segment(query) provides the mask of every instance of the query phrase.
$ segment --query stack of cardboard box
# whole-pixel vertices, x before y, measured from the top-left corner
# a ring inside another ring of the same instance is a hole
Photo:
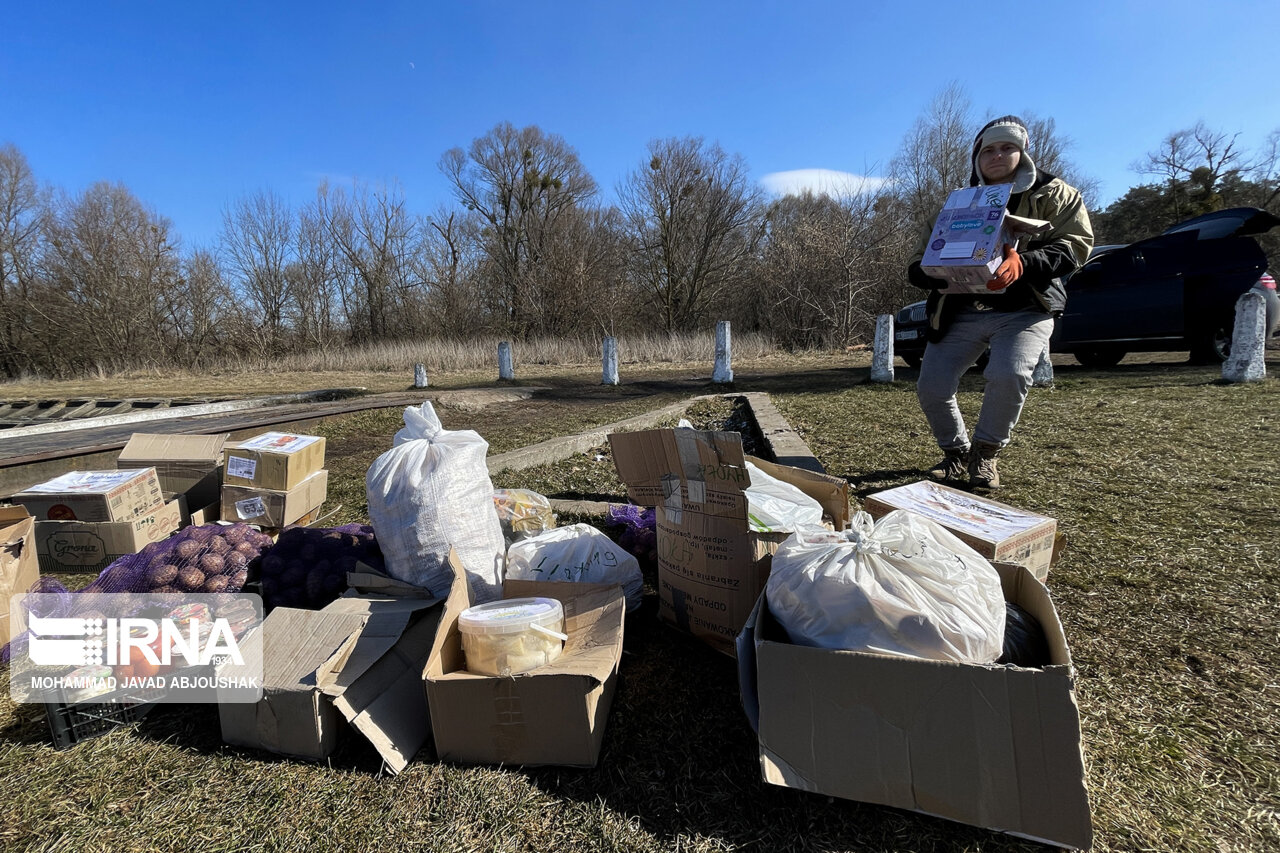
[[[745,490],[750,484],[739,433],[662,429],[609,435],[616,468],[635,504],[656,507],[660,617],[726,654],[734,655],[734,639],[743,626],[767,580],[776,548],[789,536],[789,532],[761,533],[750,530]],[[822,505],[825,519],[836,529],[843,529],[848,520],[849,497],[847,480],[799,468],[779,465],[751,457],[751,462],[770,476],[795,486]]]
[[[328,472],[324,469],[325,441],[324,437],[268,432],[236,444],[227,445],[224,450],[223,482],[221,500],[221,512],[223,520],[250,523],[269,528],[279,528],[290,524],[306,522],[316,514],[326,498]]]
[[[155,468],[166,501],[178,500],[182,526],[208,523],[219,519],[222,454],[227,435],[195,435],[134,433],[117,459],[117,469]]]
[[[178,529],[181,520],[178,500],[166,501],[154,466],[137,469],[70,472],[43,483],[34,485],[14,495],[12,501],[22,505],[35,519],[34,532],[41,571],[89,572],[103,568],[120,556],[135,553],[148,544],[166,539]]]

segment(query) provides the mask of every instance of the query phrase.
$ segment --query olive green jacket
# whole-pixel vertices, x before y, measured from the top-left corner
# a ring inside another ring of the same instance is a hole
[[[1056,317],[1065,308],[1066,296],[1063,280],[1085,262],[1094,244],[1092,226],[1079,191],[1055,176],[1041,171],[1030,190],[1012,195],[1007,209],[1017,216],[1045,220],[1050,223],[1049,229],[1041,234],[1019,238],[1018,252],[1024,266],[1022,276],[1002,292],[989,295],[945,294],[939,292],[947,282],[925,275],[920,266],[932,229],[928,228],[923,232],[908,269],[909,281],[929,292],[927,303],[928,338],[935,341],[941,338],[955,313],[962,306],[980,300],[998,310],[1003,306],[1030,306]]]

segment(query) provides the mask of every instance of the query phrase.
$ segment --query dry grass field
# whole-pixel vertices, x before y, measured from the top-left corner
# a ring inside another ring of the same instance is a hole
[[[1280,384],[1274,351],[1266,382],[1224,386],[1216,369],[1135,357],[1107,372],[1060,365],[1054,388],[1033,390],[1013,444],[1002,457],[1003,501],[1056,517],[1069,542],[1049,581],[1074,657],[1097,850],[1259,851],[1280,849],[1280,453]],[[42,709],[0,698],[0,795],[7,807],[0,850],[71,850],[786,851],[1031,850],[1032,843],[906,812],[770,787],[761,781],[752,734],[740,709],[734,663],[657,622],[653,567],[647,567],[645,607],[628,617],[620,684],[596,769],[464,767],[438,763],[428,748],[398,777],[383,776],[373,751],[352,738],[327,765],[306,764],[221,744],[214,707],[161,707],[138,725],[60,752],[51,748]],[[832,474],[847,478],[857,501],[876,490],[913,481],[935,456],[907,369],[890,385],[868,384],[865,356],[770,356],[735,361],[735,390],[766,391]],[[622,369],[622,387],[601,387],[596,367],[520,369],[518,382],[552,389],[527,401],[472,410],[441,408],[446,427],[478,429],[497,453],[633,415],[712,389],[708,361]],[[363,473],[401,425],[400,412],[382,410],[326,421],[332,504],[343,504],[333,523],[365,519]],[[624,499],[605,447],[552,465],[496,476],[495,486],[526,486],[554,496]],[[355,385],[376,388],[371,373],[307,374],[261,377],[274,391]],[[961,409],[975,417],[982,380],[973,376],[962,386]],[[168,393],[157,376],[128,384],[135,396]],[[442,378],[438,388],[494,383],[481,373]],[[692,413],[705,426],[726,415],[718,403]],[[404,389],[412,373],[385,376],[383,390]],[[207,386],[232,388],[234,379],[212,377]],[[27,387],[0,394],[41,396]]]

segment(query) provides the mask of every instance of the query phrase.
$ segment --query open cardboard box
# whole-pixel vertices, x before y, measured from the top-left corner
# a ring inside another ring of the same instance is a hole
[[[729,655],[734,655],[734,642],[767,580],[775,550],[791,534],[750,532],[744,490],[750,484],[739,433],[662,429],[609,435],[615,465],[633,503],[656,507],[660,617]],[[842,478],[777,464],[752,457],[751,461],[769,475],[796,486],[823,506],[824,516],[839,530],[847,525],[849,514],[848,482]]]
[[[436,750],[440,760],[471,764],[596,766],[617,681],[622,650],[625,602],[620,585],[506,580],[502,598],[549,597],[563,602],[568,639],[561,656],[550,664],[506,678],[466,672],[457,618],[470,604],[470,588],[452,553],[455,576],[425,672]]]
[[[224,742],[305,759],[321,761],[334,751],[345,720],[374,746],[392,773],[400,773],[430,736],[430,719],[422,685],[422,674],[442,610],[438,600],[394,598],[347,594],[319,611],[276,607],[257,630],[262,630],[264,696],[257,704],[219,704],[219,715]],[[234,675],[234,669],[224,665],[219,674]]]
[[[996,562],[1006,599],[1023,607],[1038,619],[1048,639],[1051,663],[1042,669],[971,665],[793,645],[773,617],[762,594],[738,640],[738,668],[744,708],[758,736],[762,777],[774,785],[920,812],[1066,847],[1088,849],[1092,834],[1072,662],[1062,627],[1047,589],[1024,567]]]
[[[39,573],[34,536],[34,520],[24,507],[18,506],[0,507],[0,609],[0,647],[25,629],[25,625],[11,624],[10,597],[26,593],[37,580]]]

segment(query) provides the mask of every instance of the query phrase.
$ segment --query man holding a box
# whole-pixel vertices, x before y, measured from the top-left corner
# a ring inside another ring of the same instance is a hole
[[[945,458],[927,472],[936,480],[961,480],[967,472],[972,487],[999,488],[996,456],[1009,441],[1032,380],[1032,373],[1052,334],[1054,318],[1061,314],[1067,297],[1061,280],[1084,263],[1094,242],[1091,224],[1079,191],[1052,174],[1038,170],[1027,152],[1029,141],[1026,125],[1017,116],[1004,116],[986,124],[974,139],[970,186],[1011,184],[1007,211],[1024,220],[1041,220],[1038,232],[1004,246],[1003,259],[981,293],[955,292],[948,281],[926,274],[920,267],[933,234],[927,231],[907,271],[910,282],[927,290],[928,340],[916,388],[921,406]],[[955,398],[960,377],[990,347],[982,407],[972,444]]]

